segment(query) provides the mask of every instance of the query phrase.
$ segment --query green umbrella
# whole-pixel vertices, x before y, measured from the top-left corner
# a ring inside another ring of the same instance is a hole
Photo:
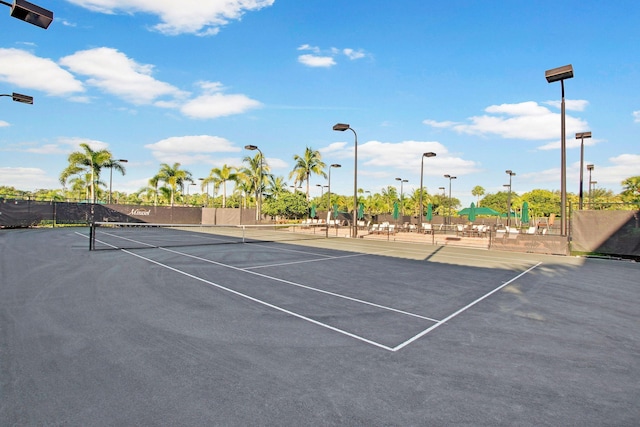
[[[399,217],[399,207],[397,202],[394,202],[393,213],[393,219],[397,220]]]
[[[475,208],[475,215],[477,216],[481,215],[486,216],[500,216],[500,213],[492,209],[487,207],[482,206],[480,207]],[[465,208],[458,212],[459,215],[463,216],[465,215],[469,215],[470,209],[471,208]]]
[[[364,217],[364,205],[363,203],[359,203],[358,212],[358,219],[362,220]]]
[[[312,218],[316,217],[316,205],[314,204],[312,204],[310,211],[310,217]]]
[[[339,213],[338,210],[338,205],[337,203],[333,205],[333,211],[334,219],[337,219]]]
[[[468,216],[468,220],[471,222],[475,221],[476,217],[476,208],[474,203],[472,202],[470,206]]]
[[[529,202],[525,201],[522,206],[521,221],[526,224],[529,223],[530,220],[529,215],[529,208],[528,203]]]
[[[427,207],[426,218],[428,221],[432,221],[433,215],[433,208],[431,203],[429,203]]]

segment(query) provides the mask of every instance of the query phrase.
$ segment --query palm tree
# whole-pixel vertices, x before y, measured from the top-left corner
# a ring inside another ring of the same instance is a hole
[[[485,193],[485,189],[481,186],[478,185],[474,187],[471,192],[473,196],[476,196],[477,200],[476,206],[479,207],[480,205],[480,197],[484,195]]]
[[[270,173],[266,187],[266,191],[269,196],[275,198],[280,194],[287,191],[287,184],[284,180],[284,177],[280,176],[276,177],[276,176]]]
[[[261,153],[257,153],[254,157],[249,156],[245,156],[242,161],[247,165],[239,170],[240,179],[244,180],[250,184],[250,191],[255,194],[256,206],[256,220],[259,220],[261,215],[259,203],[260,197],[258,196],[264,192],[265,182],[268,178],[268,173],[270,169],[269,165],[262,159]]]
[[[110,152],[106,149],[95,151],[86,143],[81,143],[80,146],[83,151],[76,151],[71,153],[68,158],[69,165],[65,169],[60,176],[60,181],[64,186],[68,178],[73,175],[78,174],[84,171],[90,173],[90,179],[89,186],[91,199],[95,204],[96,200],[96,184],[99,180],[101,169],[108,166],[113,160]]]
[[[297,184],[306,181],[306,195],[308,201],[309,199],[310,176],[312,173],[326,177],[327,175],[324,171],[326,164],[322,161],[320,152],[307,146],[303,155],[303,156],[294,155],[294,159],[296,162],[293,169],[289,174],[289,178],[295,178],[294,187],[297,187]]]
[[[175,194],[178,188],[182,190],[186,181],[193,183],[192,174],[186,170],[180,169],[181,164],[176,162],[171,166],[165,163],[161,164],[159,173],[156,176],[158,180],[166,183],[171,188],[170,201],[170,205],[173,206],[175,201]]]
[[[112,185],[111,178],[113,169],[115,169],[119,172],[124,176],[126,172],[125,168],[122,164],[122,160],[109,159],[105,164],[104,167],[109,168],[111,173],[110,174],[109,192],[108,203],[111,203],[112,194],[111,193],[112,189]],[[126,160],[123,162],[127,162]]]
[[[158,187],[160,179],[160,177],[158,174],[153,177],[149,179],[148,184],[149,182],[149,187],[153,188],[154,190],[153,195],[154,193],[154,199],[153,203],[156,207],[158,203]]]
[[[383,199],[386,211],[387,212],[392,212],[394,202],[398,201],[398,196],[397,189],[393,186],[386,186],[388,187],[381,190],[382,201]]]
[[[222,207],[225,208],[226,206],[226,200],[227,196],[226,187],[226,182],[231,181],[237,183],[240,176],[236,172],[238,168],[225,164],[220,168],[215,168],[211,169],[209,176],[203,180],[202,184],[203,186],[209,183],[214,183],[214,191],[218,190],[221,185],[223,190]]]

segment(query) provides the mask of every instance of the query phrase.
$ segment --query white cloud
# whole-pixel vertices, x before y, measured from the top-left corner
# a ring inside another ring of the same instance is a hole
[[[327,68],[336,65],[335,61],[332,57],[328,56],[318,56],[310,54],[306,54],[298,56],[298,61],[303,64],[310,67],[323,67]]]
[[[13,187],[23,190],[31,189],[35,190],[41,188],[59,188],[60,184],[56,178],[47,175],[47,172],[40,168],[18,167],[0,167],[0,182],[10,182]]]
[[[50,95],[61,96],[66,96],[78,93],[84,92],[83,84],[67,71],[61,68],[52,60],[38,57],[31,53],[24,50],[14,49],[0,49],[0,80],[9,83],[13,86],[20,88],[38,90],[46,93]]]
[[[450,121],[446,121],[440,122],[433,120],[427,119],[423,121],[423,123],[432,127],[439,128],[450,128],[460,123],[456,122]]]
[[[581,139],[575,139],[573,134],[571,135],[567,135],[566,142],[566,148],[570,149],[573,148],[579,148],[581,145]],[[561,148],[561,144],[560,140],[557,140],[538,147],[536,148],[539,150],[552,150]],[[588,139],[584,139],[584,146],[592,146],[602,141],[603,140],[590,138]]]
[[[181,98],[187,94],[167,83],[156,80],[152,77],[153,65],[140,64],[129,58],[124,54],[113,48],[102,47],[78,52],[61,59],[60,63],[75,73],[88,76],[87,84],[97,87],[103,91],[121,97],[136,105],[150,104],[160,97],[167,96]]]
[[[0,120],[0,127],[7,127],[11,125],[8,122]]]
[[[202,95],[185,103],[181,108],[181,112],[188,117],[200,119],[209,119],[243,113],[249,110],[260,107],[261,103],[242,94],[222,94],[222,84],[218,82],[201,82],[200,86],[206,92]]]
[[[424,120],[423,123],[431,126],[443,128],[450,128],[458,132],[473,135],[486,135],[493,134],[504,138],[530,140],[543,140],[557,137],[560,131],[560,115],[535,102],[531,101],[515,104],[505,104],[488,106],[484,111],[489,114],[468,118],[470,123],[460,123],[449,121],[438,122],[431,120]],[[567,134],[574,133],[588,128],[588,124],[580,119],[566,115],[566,124]]]
[[[320,51],[319,47],[308,45],[310,44],[303,44],[297,48],[297,50],[306,51],[311,51],[315,53],[319,53]]]
[[[309,54],[303,54],[298,56],[298,62],[310,67],[322,67],[327,68],[337,65],[336,58],[342,54],[351,60],[357,60],[365,57],[368,55],[361,49],[357,50],[350,48],[339,49],[334,47],[323,50],[316,46],[312,46],[308,44],[303,44],[296,49],[300,51],[309,51],[313,53]]]
[[[145,147],[155,152],[172,153],[203,153],[226,152],[239,152],[240,148],[234,146],[231,142],[224,138],[215,136],[203,135],[194,135],[192,136],[173,137],[161,140],[155,143],[145,145]]]
[[[583,100],[565,100],[565,109],[569,111],[584,111],[590,102]],[[561,109],[561,101],[557,101],[548,101],[544,103],[554,107],[557,109]]]
[[[634,122],[636,123],[640,123],[640,110],[638,111],[634,111],[632,114],[634,118]]]
[[[93,150],[99,150],[108,149],[109,145],[108,143],[101,141],[78,137],[62,137],[57,139],[60,144],[69,146],[68,151],[76,151],[81,150],[80,146],[81,142],[87,144]]]
[[[358,145],[358,159],[362,166],[362,172],[366,173],[368,168],[382,168],[387,170],[386,174],[392,174],[401,169],[413,174],[422,167],[420,153],[435,152],[437,156],[424,160],[424,168],[425,176],[430,175],[435,176],[445,173],[452,173],[463,175],[479,171],[479,167],[476,162],[464,159],[450,152],[442,143],[430,141],[404,141],[396,143],[375,141],[370,141]],[[342,160],[353,159],[353,146],[344,142],[337,142],[319,150],[323,156]]]
[[[344,51],[343,52],[349,59],[354,60],[360,59],[365,57],[367,55],[361,50],[356,51],[355,49],[346,48],[342,50]]]
[[[275,0],[183,0],[179,1],[171,0],[67,0],[70,2],[93,11],[110,14],[121,13],[129,14],[144,13],[158,16],[161,22],[153,27],[157,31],[169,35],[188,33],[199,35],[213,35],[218,33],[221,27],[232,21],[240,19],[245,12],[256,11],[274,4]]]
[[[226,163],[233,164],[240,163],[238,159],[214,159],[211,154],[220,153],[236,153],[242,151],[225,138],[207,135],[188,135],[190,136],[174,137],[164,139],[152,144],[147,144],[144,147],[152,151],[153,157],[159,161],[165,163],[171,163],[178,162],[185,165],[200,164],[215,164]]]

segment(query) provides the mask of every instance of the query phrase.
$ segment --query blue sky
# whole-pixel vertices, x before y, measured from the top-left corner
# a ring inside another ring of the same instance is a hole
[[[473,199],[470,189],[479,184],[489,193],[501,191],[508,180],[505,170],[514,170],[513,191],[521,194],[535,188],[557,190],[560,186],[560,83],[546,83],[544,71],[572,63],[576,77],[565,82],[567,117],[567,190],[578,193],[580,149],[575,132],[592,131],[593,138],[585,141],[585,164],[594,164],[593,181],[618,193],[622,179],[640,174],[640,29],[640,5],[635,1],[532,1],[326,0],[38,0],[33,2],[54,12],[55,19],[47,31],[9,17],[9,7],[0,5],[4,31],[0,46],[0,94],[16,92],[34,96],[34,105],[13,104],[8,97],[0,99],[0,184],[24,189],[59,188],[58,175],[67,165],[67,156],[82,142],[111,151],[115,158],[128,159],[126,176],[113,173],[114,190],[133,192],[145,186],[163,163],[179,162],[197,178],[207,176],[212,166],[240,165],[247,143],[259,146],[275,174],[288,178],[295,154],[302,154],[307,146],[320,151],[326,164],[341,163],[343,168],[332,171],[332,191],[348,195],[353,193],[354,133],[331,131],[335,122],[349,123],[358,135],[358,186],[374,193],[405,178],[404,193],[419,187],[422,152],[434,151],[438,156],[424,160],[424,185],[432,194],[449,185],[443,174],[456,175],[451,194],[467,206]],[[312,178],[312,195],[320,191],[314,184],[326,184],[326,179]]]

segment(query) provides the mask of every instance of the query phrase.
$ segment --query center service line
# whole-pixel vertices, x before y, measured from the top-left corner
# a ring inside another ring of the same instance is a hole
[[[126,250],[121,250],[124,252],[162,267],[191,278],[217,288],[231,293],[238,296],[287,314],[339,333],[372,345],[389,351],[394,351],[392,348],[346,331],[312,319],[294,312],[247,295],[205,279],[191,274],[151,259]]]
[[[541,265],[543,263],[540,262],[526,270],[488,293],[460,309],[427,329],[401,344],[393,348],[392,351],[397,351],[427,334],[433,330],[457,316],[492,295],[531,271]]]

